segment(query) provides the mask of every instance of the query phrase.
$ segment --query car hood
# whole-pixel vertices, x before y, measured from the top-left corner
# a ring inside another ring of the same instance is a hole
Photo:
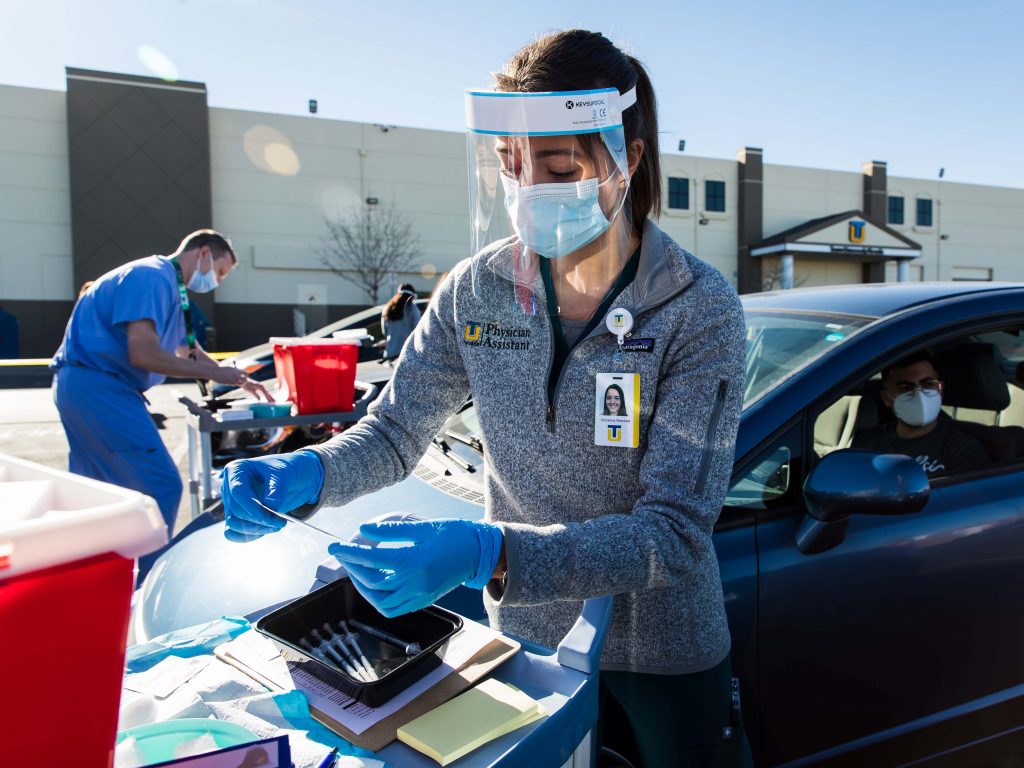
[[[196,625],[226,615],[245,615],[289,601],[307,593],[314,584],[318,564],[328,558],[326,550],[332,539],[298,524],[289,524],[281,531],[244,544],[226,540],[223,521],[195,531],[172,546],[154,564],[133,600],[132,641],[138,644],[175,629]],[[425,519],[450,518],[481,519],[484,506],[463,498],[483,499],[478,490],[470,490],[430,468],[425,461],[414,475],[393,486],[362,497],[342,507],[322,509],[309,521],[341,539],[349,539],[356,533],[360,524],[384,514],[403,511]],[[460,499],[439,489],[446,487],[464,497]]]

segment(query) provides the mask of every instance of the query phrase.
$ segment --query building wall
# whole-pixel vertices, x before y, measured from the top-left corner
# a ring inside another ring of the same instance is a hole
[[[1019,256],[1024,228],[1024,189],[1006,188],[889,176],[888,195],[904,197],[905,223],[901,225],[889,225],[922,245],[921,264],[925,280],[952,280],[982,270],[991,270],[991,280],[1024,281],[1024,264]],[[916,201],[920,196],[933,200],[933,227],[923,227],[915,225]],[[948,239],[939,239],[946,234]]]
[[[294,332],[293,309],[303,310],[309,330],[371,302],[367,295],[325,266],[316,251],[326,230],[323,217],[364,206],[367,198],[378,198],[377,211],[390,203],[413,219],[423,252],[411,272],[395,276],[429,292],[440,276],[469,253],[465,137],[460,133],[376,125],[213,108],[209,112],[213,225],[232,236],[242,265],[215,294],[219,348],[237,348]],[[73,282],[65,92],[0,86],[0,307],[20,318],[21,356],[47,356],[56,348],[76,292]],[[889,176],[889,193],[905,196],[906,224],[895,228],[922,245],[924,255],[910,265],[910,279],[992,278],[998,280],[1024,280],[1024,266],[1016,256],[1024,231],[1024,189],[1009,189]],[[738,167],[734,161],[668,153],[662,156],[663,176],[690,180],[690,209],[678,212],[665,207],[660,224],[668,234],[736,282]],[[859,173],[764,164],[764,237],[821,216],[863,206],[863,176]],[[795,276],[798,285],[859,281],[859,265],[796,259]],[[725,181],[726,212],[707,212],[703,185],[709,178]],[[934,227],[924,229],[914,226],[915,198],[921,194],[934,198]],[[886,279],[895,279],[895,266],[889,265]]]
[[[666,153],[661,159],[663,180],[663,213],[659,224],[663,230],[688,250],[715,267],[736,286],[736,262],[738,175],[736,161]],[[668,209],[667,181],[671,177],[689,179],[689,210]],[[722,213],[706,211],[705,182],[710,179],[724,181],[726,210]]]
[[[58,345],[68,316],[73,295],[70,197],[65,92],[0,85],[0,306],[19,320],[20,355],[26,356],[51,354]]]
[[[289,334],[293,331],[291,307],[303,308],[309,330],[372,302],[368,294],[330,269],[317,251],[326,232],[325,217],[341,216],[360,209],[379,211],[389,205],[411,218],[422,252],[410,271],[396,276],[398,282],[410,281],[418,290],[431,291],[440,275],[467,255],[467,199],[465,172],[465,138],[456,133],[390,127],[386,132],[374,125],[217,109],[210,112],[214,218],[216,226],[231,236],[242,266],[217,292],[218,335],[236,346],[256,343],[270,333]],[[391,296],[391,284],[383,286],[377,300],[381,303]],[[372,208],[364,204],[368,197],[380,201]]]

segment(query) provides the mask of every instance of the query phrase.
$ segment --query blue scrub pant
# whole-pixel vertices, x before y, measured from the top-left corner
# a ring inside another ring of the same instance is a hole
[[[69,471],[147,494],[155,499],[171,535],[183,490],[179,472],[163,443],[139,391],[118,377],[83,367],[66,365],[60,368],[54,380],[53,394],[70,447]]]

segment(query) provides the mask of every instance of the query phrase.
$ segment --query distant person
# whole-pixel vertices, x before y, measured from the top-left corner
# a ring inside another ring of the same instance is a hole
[[[930,478],[982,469],[990,464],[987,452],[977,440],[959,430],[955,422],[941,412],[943,386],[931,357],[925,350],[901,360],[883,370],[881,398],[885,406],[893,410],[897,421],[859,430],[854,435],[851,446],[881,453],[904,454],[916,460]]]
[[[228,238],[208,228],[188,234],[171,256],[151,256],[124,264],[84,286],[50,366],[54,373],[54,398],[69,442],[69,471],[149,494],[156,500],[171,534],[183,489],[178,470],[169,454],[146,407],[145,390],[163,382],[166,376],[212,380],[269,397],[262,385],[248,378],[243,370],[218,365],[195,340],[192,327],[192,311],[186,289],[199,293],[212,291],[238,263]]]
[[[606,389],[604,400],[604,408],[603,415],[608,415],[626,417],[625,398],[623,391],[619,385],[613,384]]]
[[[384,359],[389,361],[397,359],[407,338],[413,331],[421,318],[421,313],[416,303],[416,292],[412,284],[404,283],[400,287],[398,292],[390,300],[382,313],[382,325],[383,331],[386,336],[386,345]]]

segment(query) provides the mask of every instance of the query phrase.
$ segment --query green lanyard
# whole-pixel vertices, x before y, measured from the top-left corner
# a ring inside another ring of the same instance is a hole
[[[186,337],[189,348],[189,359],[197,361],[196,348],[196,339],[192,322],[189,299],[180,264],[172,257],[171,262],[176,270],[177,283],[186,330]],[[205,381],[197,378],[197,383],[204,398],[209,394]]]
[[[558,378],[571,351],[565,338],[558,312],[558,304],[552,277],[549,259],[541,257],[539,261],[540,271],[544,286],[552,330],[554,349],[551,369],[549,373],[548,390],[549,403],[553,401]],[[638,245],[578,338],[577,344],[585,339],[607,314],[615,298],[629,285],[634,281],[638,269],[641,247]]]

